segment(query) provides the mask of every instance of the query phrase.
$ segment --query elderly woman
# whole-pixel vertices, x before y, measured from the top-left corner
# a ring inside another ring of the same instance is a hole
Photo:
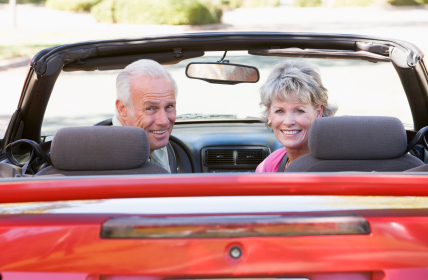
[[[272,127],[274,133],[278,141],[285,147],[274,152],[269,156],[257,167],[256,172],[283,172],[291,162],[300,157],[310,153],[308,142],[309,129],[316,118],[333,116],[338,108],[328,104],[328,94],[327,89],[323,86],[318,69],[315,65],[305,62],[302,59],[294,60],[289,59],[280,62],[275,65],[266,82],[261,88],[261,105],[265,107],[265,118],[268,126]]]

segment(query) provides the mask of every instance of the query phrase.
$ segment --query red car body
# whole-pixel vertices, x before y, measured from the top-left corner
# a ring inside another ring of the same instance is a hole
[[[4,279],[148,279],[265,278],[354,279],[425,279],[428,272],[428,209],[423,209],[324,211],[323,216],[351,212],[366,218],[372,233],[363,235],[346,235],[224,238],[104,239],[99,236],[104,222],[113,217],[124,217],[137,215],[114,214],[113,208],[111,214],[33,214],[21,213],[1,216],[0,225],[0,268]],[[69,179],[57,179],[2,183],[0,191],[1,202],[6,203],[37,201],[88,200],[114,198],[155,197],[230,196],[304,195],[421,196],[428,196],[428,177],[419,175],[381,175],[376,177],[364,175],[306,175],[261,174],[250,176],[246,175],[206,176],[177,176],[166,178],[151,177],[147,178]],[[243,253],[239,260],[230,259],[229,248],[235,245],[241,246]],[[310,211],[303,213],[280,213],[286,215],[312,215],[321,213]],[[200,216],[205,214],[187,214],[183,216]],[[248,214],[267,215],[256,211]],[[166,216],[179,217],[184,215],[172,214]]]

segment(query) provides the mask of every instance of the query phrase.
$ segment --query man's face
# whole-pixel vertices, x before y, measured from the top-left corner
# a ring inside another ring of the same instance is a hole
[[[157,149],[165,147],[168,143],[171,132],[176,119],[176,99],[173,85],[169,78],[157,78],[143,77],[132,81],[131,92],[131,97],[134,109],[134,115],[125,107],[126,112],[125,116],[122,109],[118,108],[118,112],[121,117],[123,125],[140,127],[144,129],[149,139],[151,152]]]

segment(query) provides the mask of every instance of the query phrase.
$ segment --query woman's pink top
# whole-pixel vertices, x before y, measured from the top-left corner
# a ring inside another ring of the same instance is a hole
[[[282,148],[275,151],[268,156],[264,161],[260,163],[256,169],[255,173],[268,172],[277,172],[281,161],[285,154],[286,154],[286,148]]]

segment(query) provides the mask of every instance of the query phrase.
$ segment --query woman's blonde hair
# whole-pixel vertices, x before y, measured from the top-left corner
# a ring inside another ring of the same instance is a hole
[[[320,74],[317,66],[313,64],[303,61],[303,59],[287,59],[275,64],[265,83],[260,89],[261,99],[260,105],[265,106],[265,109],[263,115],[263,120],[267,123],[268,109],[274,100],[293,102],[291,95],[295,96],[299,103],[310,104],[317,108],[321,104],[323,107],[323,117],[327,117],[334,116],[337,110],[337,106],[328,105],[328,90],[323,86]]]

